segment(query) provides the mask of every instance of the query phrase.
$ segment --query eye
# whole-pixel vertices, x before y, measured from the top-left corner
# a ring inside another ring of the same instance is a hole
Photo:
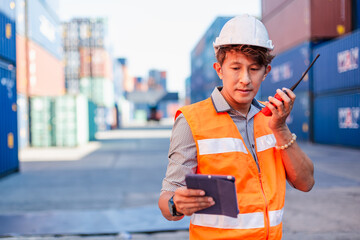
[[[240,68],[238,67],[234,67],[231,69],[235,70],[239,70]]]
[[[253,71],[257,71],[261,69],[257,68],[252,68],[249,70]]]

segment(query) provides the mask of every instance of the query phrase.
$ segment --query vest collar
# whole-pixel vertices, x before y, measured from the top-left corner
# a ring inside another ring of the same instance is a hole
[[[212,102],[217,113],[226,112],[233,110],[229,104],[227,102],[220,92],[222,88],[222,87],[218,86],[220,87],[215,87],[211,95]],[[257,109],[254,109],[256,112],[254,115],[260,111],[260,110],[265,106],[260,103],[254,98],[251,104],[251,108],[255,107]],[[252,110],[252,109],[250,109],[250,113]]]

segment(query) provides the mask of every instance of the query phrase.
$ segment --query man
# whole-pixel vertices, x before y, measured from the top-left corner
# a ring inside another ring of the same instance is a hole
[[[282,219],[285,195],[286,180],[295,188],[302,191],[310,191],[314,184],[313,171],[313,163],[296,143],[296,135],[292,134],[285,122],[293,106],[296,96],[290,89],[284,89],[275,91],[281,96],[282,101],[270,96],[265,104],[273,114],[269,118],[259,111],[265,106],[254,99],[261,84],[271,69],[270,63],[273,57],[270,53],[273,47],[265,26],[257,19],[247,14],[229,20],[224,26],[214,44],[217,61],[213,66],[223,83],[223,87],[215,88],[209,99],[181,108],[177,113],[170,144],[168,168],[159,200],[159,206],[165,218],[176,221],[182,219],[184,215],[191,216],[190,231],[190,239],[282,239]],[[187,189],[185,185],[185,175],[191,173],[227,175],[235,175],[235,181],[239,211],[237,218],[218,215],[200,214],[195,212],[213,205],[215,201],[200,189]]]

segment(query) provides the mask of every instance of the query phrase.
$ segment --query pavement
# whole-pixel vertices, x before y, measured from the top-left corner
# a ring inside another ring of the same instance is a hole
[[[183,240],[188,239],[188,218],[182,221],[170,222],[165,220],[158,209],[157,202],[167,163],[167,155],[171,130],[170,126],[151,125],[144,127],[135,127],[98,133],[97,141],[78,148],[49,148],[43,149],[29,148],[20,152],[21,163],[19,172],[0,179],[0,239],[41,240],[54,240],[87,239],[91,240],[130,239],[147,239],[151,240],[162,239]],[[316,184],[311,192],[304,193],[288,187],[287,191],[284,218],[284,239],[294,240],[305,239],[313,240],[360,239],[360,165],[360,149],[304,143],[299,142],[302,148],[314,162]]]

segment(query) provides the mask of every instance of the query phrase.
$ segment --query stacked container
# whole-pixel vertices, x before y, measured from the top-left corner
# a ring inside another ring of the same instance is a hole
[[[53,108],[53,101],[51,97],[43,97],[32,97],[30,100],[30,121],[31,145],[34,147],[46,147],[53,146],[53,136],[54,138],[53,129],[54,131],[53,124],[54,113]]]
[[[261,86],[261,90],[262,100],[267,101],[269,96],[273,96],[276,92],[276,89],[281,89],[284,87],[289,88],[297,82],[310,64],[312,59],[312,45],[309,41],[302,44],[282,53],[275,57],[271,64],[272,68],[269,74]],[[293,109],[287,121],[289,128],[297,135],[298,139],[305,140],[310,140],[311,134],[310,130],[311,122],[311,118],[310,114],[311,112],[310,95],[311,85],[310,85],[312,77],[310,71],[304,78],[301,84],[296,88],[295,93],[297,96]]]
[[[70,95],[63,95],[65,96],[56,97],[54,101],[54,106],[55,116],[54,127],[55,139],[54,143],[56,146],[71,147],[82,145],[88,142],[89,138],[88,111],[88,101],[86,97],[81,95],[76,96]]]
[[[59,19],[55,12],[50,9],[48,5],[44,6],[43,1],[37,0],[29,1],[21,0],[17,0],[16,4],[17,8],[17,32],[16,39],[18,51],[17,52],[17,75],[19,79],[17,86],[18,92],[30,97],[33,96],[55,96],[64,94],[65,90],[64,76],[63,69]]]
[[[352,28],[351,24],[352,20],[351,13],[351,1],[347,0],[330,1],[328,0],[262,0],[262,21],[265,25],[269,33],[270,38],[273,42],[275,46],[274,52],[277,54],[296,46],[306,41],[321,41],[325,39],[331,39],[342,35],[351,32]]]
[[[19,169],[18,152],[18,142],[17,119],[17,107],[16,103],[17,99],[16,88],[16,51],[15,44],[16,46],[15,37],[15,1],[3,0],[0,6],[0,40],[1,44],[0,49],[0,111],[3,117],[0,118],[0,176],[4,176]]]
[[[28,146],[29,138],[32,146],[40,147],[44,147],[53,145],[53,132],[51,120],[53,117],[51,98],[65,93],[65,89],[64,72],[62,60],[62,50],[60,34],[60,24],[56,9],[52,8],[58,5],[58,1],[33,0],[29,1],[23,0],[16,0],[16,18],[17,72],[17,91],[20,97],[18,101],[19,131],[19,140],[21,148]]]
[[[319,143],[343,145],[355,147],[360,147],[360,143],[359,139],[360,133],[360,76],[359,59],[360,37],[360,30],[344,37],[316,47],[314,49],[314,54],[321,54],[321,60],[318,64],[314,66],[314,140]]]
[[[213,63],[216,62],[213,46],[215,39],[219,34],[223,26],[227,21],[231,19],[230,17],[218,17],[211,25],[204,35],[200,40],[191,53],[191,77],[190,81],[191,89],[190,95],[191,103],[197,102],[209,98],[215,86],[223,85],[221,81],[218,77],[215,70],[213,68]]]
[[[96,19],[91,19],[85,18],[83,19],[74,19],[68,22],[62,24],[63,28],[63,39],[66,87],[66,92],[73,94],[82,93],[93,103],[88,106],[94,107],[93,104],[101,108],[105,108],[105,112],[114,107],[114,88],[112,72],[113,71],[111,58],[105,47],[106,21],[100,18]],[[98,122],[101,126],[106,125],[105,117],[98,117]],[[92,128],[91,122],[89,122],[89,133],[93,132],[95,128]],[[89,109],[89,113],[94,110]],[[103,127],[95,129],[105,129]],[[92,133],[89,138],[92,139]]]

